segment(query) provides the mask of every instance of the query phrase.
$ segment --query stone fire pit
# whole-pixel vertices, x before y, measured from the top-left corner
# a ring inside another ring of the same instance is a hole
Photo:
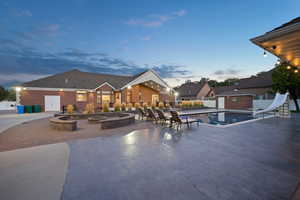
[[[77,122],[76,120],[72,120],[68,117],[64,116],[59,116],[61,117],[56,117],[49,119],[50,123],[50,125],[53,129],[57,130],[66,131],[75,131],[77,128]]]

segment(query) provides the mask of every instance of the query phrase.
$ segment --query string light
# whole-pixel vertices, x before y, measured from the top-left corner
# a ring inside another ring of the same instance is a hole
[[[299,72],[297,68],[296,70],[295,68],[294,73],[298,73]]]
[[[263,56],[266,57],[267,57],[267,55],[266,51],[264,51]]]
[[[287,66],[287,69],[290,70],[291,68],[291,66]]]

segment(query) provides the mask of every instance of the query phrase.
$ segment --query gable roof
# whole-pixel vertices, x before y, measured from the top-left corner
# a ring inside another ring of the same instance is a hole
[[[179,93],[179,97],[196,97],[205,84],[208,84],[205,82],[187,82],[176,88],[174,89]]]
[[[66,72],[57,74],[43,78],[27,82],[21,85],[27,87],[53,88],[57,88],[80,89],[94,89],[107,82],[112,86],[117,89],[119,89],[128,83],[136,78],[136,76],[125,76],[106,74],[102,74],[87,72],[83,72],[76,69]]]

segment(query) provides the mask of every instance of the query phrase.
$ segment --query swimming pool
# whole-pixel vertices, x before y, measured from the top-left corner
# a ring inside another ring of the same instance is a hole
[[[242,122],[256,119],[258,118],[253,117],[252,113],[241,113],[235,112],[226,111],[222,112],[218,112],[204,113],[194,117],[198,119],[199,119],[200,122],[212,125],[228,125],[240,122]]]

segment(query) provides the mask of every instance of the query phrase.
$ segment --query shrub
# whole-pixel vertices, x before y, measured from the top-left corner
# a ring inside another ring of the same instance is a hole
[[[199,101],[201,100],[197,100],[195,101],[194,102],[194,107],[197,108],[201,108],[203,106],[203,102]]]
[[[140,103],[135,103],[134,105],[135,109],[141,108],[139,107],[141,106]]]
[[[121,107],[120,103],[115,103],[114,106],[114,111],[116,112],[120,112],[121,111]]]
[[[133,106],[132,103],[128,103],[127,106],[128,111],[131,111]]]
[[[170,104],[168,103],[166,103],[165,107],[167,108],[165,109],[170,109]]]
[[[86,104],[84,112],[86,114],[91,114],[95,113],[95,109],[94,104],[90,103],[91,104]]]
[[[109,112],[109,104],[107,103],[103,103],[102,107],[102,111],[105,112]]]
[[[152,103],[151,106],[151,107],[154,111],[156,108],[156,103]]]
[[[121,108],[122,111],[126,111],[126,104],[124,103],[122,103]]]
[[[145,110],[149,107],[148,106],[147,102],[144,102],[143,105],[144,110]]]
[[[74,106],[70,104],[68,105],[67,106],[66,110],[68,114],[73,114],[74,112]]]
[[[163,108],[165,107],[163,102],[159,102],[158,106],[160,110],[161,109],[165,109]]]

